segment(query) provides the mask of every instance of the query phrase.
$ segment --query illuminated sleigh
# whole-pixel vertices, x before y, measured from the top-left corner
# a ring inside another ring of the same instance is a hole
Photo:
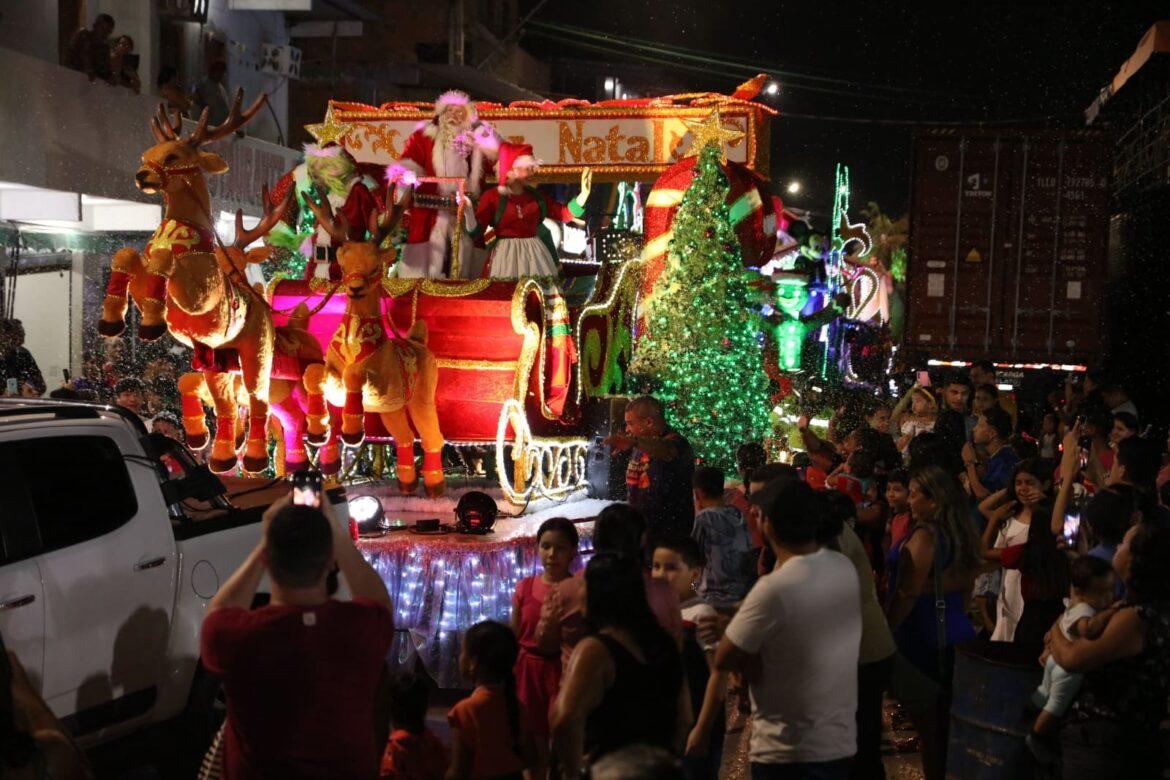
[[[536,498],[562,499],[586,485],[587,440],[585,422],[601,396],[623,391],[629,356],[640,260],[603,264],[593,293],[583,305],[569,308],[568,340],[548,322],[545,292],[534,280],[480,280],[384,279],[383,317],[405,334],[417,319],[425,321],[429,332],[428,345],[438,359],[439,373],[436,407],[446,441],[454,446],[494,446],[500,484],[506,498],[517,503]],[[276,312],[290,310],[303,300],[313,313],[308,331],[327,347],[345,309],[345,294],[330,294],[334,285],[320,278],[307,281],[282,279],[269,286],[269,298]],[[376,414],[365,414],[366,441],[355,462],[366,459],[373,473],[381,474],[387,461],[379,446],[392,440]],[[553,351],[568,348],[579,356],[566,377],[555,377]],[[330,407],[332,424],[340,425],[340,408]],[[551,397],[563,399],[563,405],[551,403]],[[284,324],[284,316],[277,314],[277,325]]]

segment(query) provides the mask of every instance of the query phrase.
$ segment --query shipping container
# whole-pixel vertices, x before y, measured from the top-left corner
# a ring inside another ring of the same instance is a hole
[[[1111,153],[1108,134],[1095,130],[1009,130],[933,128],[914,135],[907,315],[904,344],[943,359],[992,359],[1016,362],[1080,363],[1097,361],[1103,348],[1102,323],[1106,281]]]

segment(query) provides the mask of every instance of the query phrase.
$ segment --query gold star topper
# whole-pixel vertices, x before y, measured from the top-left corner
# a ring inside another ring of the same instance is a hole
[[[331,104],[326,112],[325,121],[321,123],[305,125],[305,129],[316,141],[319,145],[324,146],[330,143],[337,143],[353,129],[353,124],[335,121],[333,114],[333,108]]]
[[[689,150],[691,156],[696,156],[707,144],[715,144],[720,148],[722,162],[726,162],[726,156],[725,145],[742,139],[745,135],[743,131],[723,126],[718,108],[701,120],[682,120],[692,134],[692,142]]]

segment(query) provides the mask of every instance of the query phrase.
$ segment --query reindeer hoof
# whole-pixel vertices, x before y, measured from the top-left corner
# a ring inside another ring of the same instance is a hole
[[[399,481],[399,490],[402,495],[411,495],[416,494],[419,482],[417,478],[412,481],[408,482]]]
[[[269,465],[267,457],[252,457],[245,455],[243,459],[243,465],[244,471],[251,475],[259,474],[265,471]]]
[[[297,458],[291,457],[286,455],[284,468],[286,474],[291,474],[310,469],[310,464],[303,454]]]
[[[154,341],[161,337],[166,331],[167,327],[165,323],[153,324],[144,324],[139,324],[138,333],[139,338],[144,341]]]
[[[326,444],[330,437],[330,432],[329,428],[326,428],[320,433],[307,432],[304,437],[305,441],[309,444],[316,447],[320,447]]]
[[[122,320],[113,321],[99,320],[98,325],[98,330],[99,334],[105,337],[116,337],[121,335],[125,329],[125,322]]]
[[[206,431],[196,434],[186,433],[186,444],[188,448],[195,452],[201,451],[206,447],[210,440],[209,433]]]
[[[364,441],[365,435],[364,431],[356,431],[358,432],[350,433],[342,432],[341,437],[342,442],[347,446],[353,448],[360,447]]]
[[[433,498],[441,497],[445,492],[445,481],[442,481],[436,484],[425,484],[424,489],[425,489],[425,493],[428,497]]]
[[[238,459],[234,454],[230,457],[221,459],[213,456],[209,461],[209,468],[213,473],[220,474],[226,474],[234,471],[238,463]]]

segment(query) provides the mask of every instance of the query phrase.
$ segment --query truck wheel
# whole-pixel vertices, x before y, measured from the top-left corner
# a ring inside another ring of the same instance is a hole
[[[183,719],[185,726],[184,730],[193,748],[205,752],[211,744],[226,719],[226,700],[222,683],[212,675],[200,664],[196,670]]]

